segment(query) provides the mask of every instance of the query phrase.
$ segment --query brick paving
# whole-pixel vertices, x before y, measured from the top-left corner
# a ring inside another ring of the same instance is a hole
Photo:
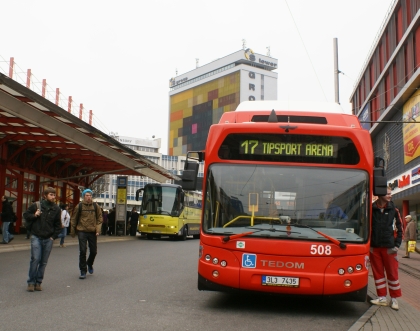
[[[400,249],[398,253],[399,257],[399,278],[402,289],[402,297],[398,299],[399,307],[398,312],[389,307],[372,305],[370,309],[348,330],[351,331],[416,331],[420,330],[420,254],[414,253],[410,253],[410,259],[402,258],[405,254],[404,249]],[[372,298],[376,298],[376,292],[372,274],[370,271],[369,280],[368,295]]]

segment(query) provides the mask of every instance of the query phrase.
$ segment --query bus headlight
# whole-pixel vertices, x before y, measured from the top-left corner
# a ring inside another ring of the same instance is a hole
[[[340,275],[344,275],[345,271],[343,268],[341,268],[338,270],[338,274]]]
[[[362,265],[361,264],[357,264],[356,266],[356,270],[359,271],[363,270],[362,269]]]
[[[350,274],[354,272],[354,268],[350,266],[350,267],[347,268],[348,273],[350,273]]]
[[[217,278],[219,276],[219,272],[216,270],[214,270],[212,274],[213,276],[213,277]]]
[[[223,260],[220,262],[220,264],[222,267],[226,267],[227,266],[227,262]]]
[[[344,285],[346,287],[350,287],[352,284],[350,280],[345,280]]]
[[[212,260],[213,264],[216,264],[214,265],[218,264],[219,261],[218,258],[213,258],[213,262]]]
[[[207,261],[210,261],[211,259],[211,257],[208,253],[205,257],[206,262]]]

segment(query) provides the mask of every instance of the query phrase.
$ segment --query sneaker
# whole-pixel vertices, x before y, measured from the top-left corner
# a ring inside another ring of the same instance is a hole
[[[15,238],[13,237],[11,238],[10,238],[8,243],[9,243]]]
[[[85,272],[81,272],[79,278],[80,279],[85,279],[86,277],[86,273]]]
[[[34,287],[35,291],[42,291],[42,289],[41,284],[35,284],[35,289]]]
[[[34,284],[28,284],[27,289],[28,292],[34,292]]]
[[[372,300],[370,300],[370,303],[375,305],[384,306],[388,306],[388,303],[386,297],[379,297],[379,298]]]
[[[408,256],[404,256],[401,258],[411,258]]]
[[[58,246],[61,247],[63,247],[61,248],[67,247],[63,244]]]
[[[399,310],[399,306],[397,300],[394,298],[392,298],[391,301],[391,308],[395,310]]]
[[[93,266],[89,266],[88,264],[88,270],[89,274],[93,274],[94,272]]]

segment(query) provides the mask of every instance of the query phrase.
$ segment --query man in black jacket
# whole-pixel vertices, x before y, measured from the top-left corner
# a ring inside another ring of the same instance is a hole
[[[10,203],[9,202],[7,197],[3,196],[2,197],[2,214],[1,212],[2,228],[3,239],[1,243],[2,244],[7,244],[14,239],[14,237],[9,231],[9,227],[10,223],[14,221],[12,218],[13,218],[13,209]]]
[[[40,202],[40,209],[38,209],[36,203],[32,204],[23,215],[31,232],[31,258],[27,283],[28,283],[27,291],[31,292],[35,291],[42,291],[41,284],[43,280],[45,270],[51,250],[53,245],[53,241],[57,238],[61,231],[61,210],[58,205],[55,204],[56,193],[54,188],[48,186],[43,193],[45,199]]]
[[[370,259],[378,298],[370,301],[372,304],[384,306],[388,305],[387,298],[387,284],[391,298],[391,308],[395,310],[399,309],[398,303],[396,298],[401,297],[401,289],[398,276],[398,264],[397,253],[402,241],[403,225],[400,214],[398,210],[391,201],[392,191],[388,187],[386,196],[379,196],[372,206],[372,227],[371,238]]]

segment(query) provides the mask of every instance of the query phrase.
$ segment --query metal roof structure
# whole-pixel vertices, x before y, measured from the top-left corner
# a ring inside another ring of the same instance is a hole
[[[4,166],[4,157],[8,166],[13,164],[22,169],[33,169],[33,165],[41,158],[43,159],[40,175],[56,180],[69,180],[90,175],[110,173],[121,175],[145,176],[162,183],[168,180],[179,180],[179,177],[122,144],[116,140],[7,76],[0,72],[0,151],[3,144],[8,144],[9,155],[0,155]]]

